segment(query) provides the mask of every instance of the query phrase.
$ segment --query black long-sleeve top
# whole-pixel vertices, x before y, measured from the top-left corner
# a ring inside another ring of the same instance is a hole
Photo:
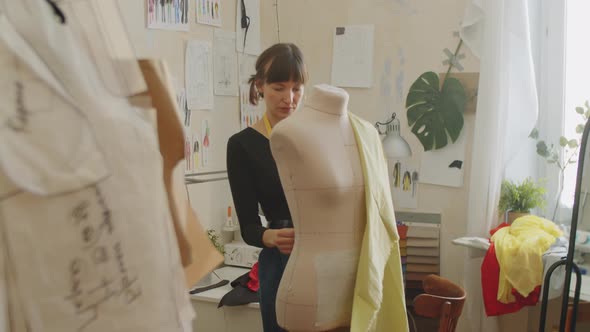
[[[240,225],[242,237],[247,244],[259,247],[264,247],[262,239],[263,234],[266,229],[262,224],[258,214],[258,208],[259,204],[265,216],[268,221],[279,220],[290,220],[291,216],[279,176],[276,164],[272,156],[268,139],[263,135],[252,128],[247,128],[230,137],[227,146],[227,172],[235,208]]]

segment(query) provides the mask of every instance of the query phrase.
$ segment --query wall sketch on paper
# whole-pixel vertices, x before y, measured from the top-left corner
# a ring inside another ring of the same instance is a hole
[[[399,68],[400,68],[397,75],[395,80],[396,82],[396,94],[398,101],[403,103],[404,97],[404,88],[405,74],[404,70],[405,60],[405,53],[403,48],[399,48],[398,50]]]
[[[211,47],[211,43],[206,41],[190,40],[187,45],[185,60],[185,79],[187,106],[188,110],[213,110],[213,82],[211,66],[212,66]]]
[[[264,102],[260,102],[257,106],[250,104],[249,98],[250,94],[250,84],[240,84],[240,130],[252,126],[256,122],[262,119],[265,109]]]
[[[238,76],[239,84],[248,84],[250,77],[256,73],[255,65],[258,57],[256,56],[240,53],[238,56],[239,69]]]
[[[190,134],[191,129],[186,127],[184,128],[187,133],[185,136],[185,149],[184,153],[185,165],[185,173],[193,173],[199,170],[203,165],[201,156],[203,152],[202,142],[200,134],[197,130],[193,130]]]
[[[196,0],[196,17],[197,23],[216,26],[221,28],[222,24],[221,16],[222,18],[222,4],[221,0]]]
[[[193,171],[197,171],[200,166],[200,160],[201,160],[200,156],[202,152],[202,146],[200,138],[200,135],[198,131],[194,131],[192,137],[192,152],[191,156],[192,160],[191,161],[194,166],[193,167]]]
[[[333,39],[333,52],[331,81],[333,85],[341,87],[347,87],[370,88],[373,84],[372,74],[373,70],[374,44],[374,37],[375,25],[350,25],[335,28]]]
[[[188,31],[189,27],[188,16],[189,0],[147,0],[147,27],[151,29],[160,29],[182,31]]]
[[[447,145],[444,149],[424,152],[422,156],[421,175],[421,182],[438,185],[456,187],[462,187],[464,179],[464,165],[466,150],[467,134],[470,120],[474,115],[477,102],[477,93],[479,78],[479,73],[455,73],[451,75],[458,79],[464,88],[466,96],[466,101],[464,115],[465,119],[464,123],[464,127],[459,137],[455,143]],[[443,77],[444,73],[439,75]]]
[[[214,91],[216,95],[238,96],[238,65],[237,54],[235,50],[235,32],[226,31],[219,29],[215,29],[214,34],[215,39],[214,44]]]
[[[418,202],[418,187],[417,185],[420,180],[419,169],[416,162],[409,158],[402,158],[404,159],[392,160],[388,160],[388,164],[390,184],[393,201],[395,208],[406,208],[413,209],[417,208]]]
[[[194,167],[191,156],[191,138],[189,134],[185,135],[184,149],[185,169],[185,173],[190,173],[193,171]]]
[[[381,73],[380,84],[380,96],[383,97],[387,97],[391,96],[392,90],[391,73],[392,75],[392,60],[388,57],[384,62],[383,69]]]
[[[438,185],[456,187],[461,187],[463,184],[463,166],[465,158],[467,128],[468,124],[466,123],[459,137],[455,143],[447,145],[445,148],[439,150],[427,151],[422,155],[421,182]]]
[[[184,126],[186,127],[190,126],[190,122],[188,122],[188,116],[189,116],[188,112],[190,112],[187,107],[186,98],[186,93],[184,88],[176,89],[177,109],[179,113],[179,117],[184,120]]]
[[[211,128],[207,119],[206,119],[202,121],[202,135],[201,145],[202,149],[201,158],[201,164],[203,167],[207,167],[209,160],[209,154],[211,146]]]

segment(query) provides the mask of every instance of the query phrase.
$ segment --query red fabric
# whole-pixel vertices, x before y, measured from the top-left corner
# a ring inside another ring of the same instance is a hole
[[[496,257],[494,243],[490,241],[490,246],[483,261],[481,268],[481,278],[484,304],[487,316],[496,316],[511,313],[518,311],[525,306],[534,306],[538,301],[541,289],[539,284],[526,298],[522,296],[513,288],[512,293],[516,298],[515,302],[505,304],[498,301],[497,296],[499,285],[499,277],[500,267]],[[496,228],[490,231],[491,236],[498,230],[509,225],[504,222]]]
[[[247,284],[247,286],[251,291],[256,292],[258,291],[259,287],[258,265],[258,262],[256,262],[252,267],[250,272],[249,275],[249,280]]]

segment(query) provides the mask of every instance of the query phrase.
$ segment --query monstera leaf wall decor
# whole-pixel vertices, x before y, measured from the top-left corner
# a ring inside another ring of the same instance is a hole
[[[450,70],[455,65],[454,61],[450,61],[448,70],[441,85],[438,74],[430,71],[422,74],[412,85],[407,96],[406,103],[408,124],[423,146],[425,151],[440,149],[448,145],[448,137],[453,143],[458,139],[464,123],[463,115],[466,99],[464,88],[457,78],[449,77]],[[462,41],[460,41],[454,55],[458,54]]]

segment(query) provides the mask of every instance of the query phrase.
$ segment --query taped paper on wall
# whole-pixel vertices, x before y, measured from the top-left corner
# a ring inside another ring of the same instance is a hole
[[[418,168],[413,160],[406,158],[396,160],[388,160],[389,168],[389,175],[394,208],[408,208],[413,209],[417,208],[418,202],[418,181],[421,181],[421,176],[418,172]]]
[[[207,167],[209,160],[209,154],[211,146],[211,128],[209,124],[209,120],[203,120],[202,123],[202,141],[201,147],[202,145],[201,162],[201,166],[206,167]]]
[[[215,38],[214,51],[214,91],[216,95],[238,96],[238,73],[237,54],[234,47],[235,43],[235,32],[230,32],[219,29],[215,29],[214,34]]]
[[[220,27],[222,26],[221,14],[222,12],[222,4],[221,0],[196,0],[196,13],[197,23],[198,23]]]
[[[264,103],[262,102],[257,105],[252,105],[249,100],[250,94],[250,85],[246,84],[242,84],[240,87],[240,128],[244,129],[251,126],[256,122],[262,119],[265,109]]]
[[[212,62],[211,55],[211,42],[192,40],[187,43],[185,62],[185,77],[187,104],[188,110],[213,110],[213,83],[211,67]]]
[[[248,84],[250,77],[256,73],[255,65],[258,57],[256,56],[241,53],[238,55],[239,71],[239,84]]]
[[[160,29],[182,31],[189,31],[188,11],[189,5],[189,0],[164,1],[160,0],[147,0],[147,27],[151,29]]]
[[[420,171],[422,176],[420,182],[444,186],[459,187],[463,187],[464,169],[464,164],[466,153],[466,147],[468,127],[470,122],[467,118],[475,116],[473,113],[465,113],[464,127],[455,143],[448,145],[442,149],[438,150],[424,152],[422,156],[422,163]]]
[[[333,85],[341,87],[347,87],[370,88],[373,84],[372,80],[373,66],[374,40],[374,25],[349,25],[351,26],[336,27],[333,42],[333,56],[331,80]]]

